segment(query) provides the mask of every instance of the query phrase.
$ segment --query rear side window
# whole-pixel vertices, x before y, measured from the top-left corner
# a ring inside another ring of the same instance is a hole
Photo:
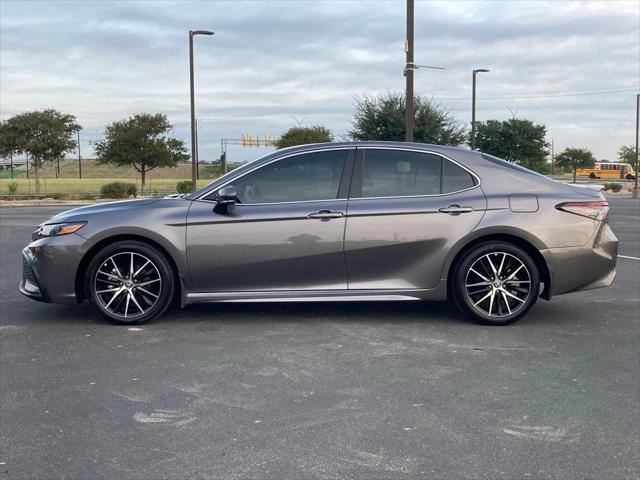
[[[471,188],[475,185],[474,177],[467,171],[456,164],[445,159],[443,159],[443,170],[442,193],[450,193]]]
[[[364,150],[361,168],[362,188],[361,194],[357,192],[352,196],[365,198],[380,197],[433,195],[458,191],[473,187],[475,183],[473,176],[468,172],[454,163],[437,155],[410,151],[378,149]]]

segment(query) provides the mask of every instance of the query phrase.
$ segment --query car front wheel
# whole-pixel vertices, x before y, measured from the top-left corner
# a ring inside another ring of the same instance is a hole
[[[540,287],[539,276],[535,263],[527,252],[518,246],[504,242],[488,242],[477,246],[465,254],[457,265],[453,280],[453,291],[456,303],[461,310],[474,321],[488,325],[505,325],[515,322],[526,314],[538,299]]]
[[[115,323],[124,324],[140,324],[160,316],[170,304],[175,292],[175,278],[171,267],[165,255],[155,247],[140,241],[121,241],[108,246],[98,252],[89,265],[86,278],[86,290],[92,306],[100,315]]]

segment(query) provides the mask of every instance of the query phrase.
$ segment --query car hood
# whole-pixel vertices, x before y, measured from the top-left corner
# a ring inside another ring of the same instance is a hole
[[[84,216],[123,210],[128,210],[144,206],[155,203],[161,200],[160,198],[151,198],[147,199],[142,199],[119,201],[90,205],[76,208],[61,212],[48,220],[44,223],[60,223],[72,220],[82,220]]]

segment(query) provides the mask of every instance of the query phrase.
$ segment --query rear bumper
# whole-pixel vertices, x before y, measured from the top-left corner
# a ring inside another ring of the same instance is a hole
[[[614,282],[618,248],[618,240],[608,224],[604,223],[597,232],[593,241],[584,246],[577,247],[555,248],[541,251],[549,269],[551,279],[550,292],[551,296],[578,291],[607,287]]]

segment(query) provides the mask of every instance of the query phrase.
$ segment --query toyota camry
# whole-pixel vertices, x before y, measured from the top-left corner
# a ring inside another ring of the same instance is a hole
[[[385,142],[358,142],[308,145],[279,150],[236,169],[190,195],[115,202],[82,207],[63,212],[40,225],[23,253],[23,277],[19,289],[26,297],[45,302],[72,304],[88,301],[99,314],[118,324],[138,324],[161,316],[174,301],[182,306],[204,302],[452,300],[467,317],[484,324],[506,325],[524,316],[539,299],[577,291],[609,286],[614,280],[618,242],[607,222],[609,206],[600,192],[561,183],[485,153],[458,148],[421,144]]]

